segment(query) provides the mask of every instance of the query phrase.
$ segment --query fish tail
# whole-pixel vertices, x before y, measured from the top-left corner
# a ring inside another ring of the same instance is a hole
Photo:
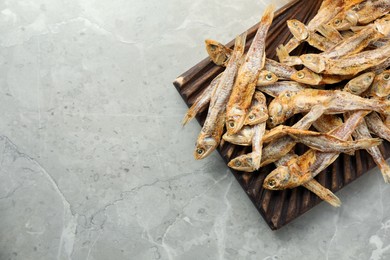
[[[266,8],[261,19],[261,22],[259,23],[266,24],[271,24],[273,20],[275,8],[275,5],[271,4],[266,7]]]
[[[311,180],[303,184],[303,186],[309,190],[314,193],[323,200],[327,202],[331,205],[335,207],[340,207],[341,203],[340,199],[331,191],[328,189],[324,187],[318,182],[314,179]]]
[[[184,126],[190,121],[200,112],[201,112],[203,107],[198,105],[198,102],[195,102],[188,110],[184,117],[182,121],[182,126]]]
[[[364,149],[380,145],[382,142],[382,140],[378,138],[369,138],[367,139],[360,139],[355,141],[357,144],[359,148],[357,149]]]
[[[369,138],[365,139],[360,139],[353,141],[355,144],[354,148],[344,152],[347,154],[353,156],[356,150],[372,148],[373,147],[375,147],[381,144],[382,143],[382,139],[376,138]]]
[[[247,33],[247,31],[245,31],[245,32],[239,35],[235,38],[235,41],[234,50],[239,52],[242,55],[244,53],[246,41]]]
[[[188,111],[184,117],[182,121],[182,126],[184,127],[187,123],[193,119],[195,115],[191,113]]]

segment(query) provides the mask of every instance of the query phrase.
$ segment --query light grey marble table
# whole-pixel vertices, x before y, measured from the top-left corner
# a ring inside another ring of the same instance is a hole
[[[170,82],[207,55],[202,44],[206,37],[226,42],[258,20],[266,3],[254,0],[190,1],[81,0],[77,1],[51,0],[0,0],[0,157],[0,259],[248,259],[390,259],[390,186],[385,185],[378,170],[374,170],[337,194],[344,202],[339,210],[323,203],[279,231],[270,230],[218,155],[214,154],[203,161],[194,161],[192,157],[193,146],[200,127],[195,121],[183,129],[180,122],[186,110],[186,106]],[[279,8],[288,1],[274,1]]]

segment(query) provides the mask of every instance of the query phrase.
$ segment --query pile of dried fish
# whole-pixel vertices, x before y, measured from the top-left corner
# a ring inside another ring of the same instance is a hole
[[[206,49],[210,57],[217,65],[225,67],[225,71],[218,75],[195,101],[183,119],[183,125],[208,107],[207,117],[197,140],[194,155],[195,159],[203,159],[218,147],[222,139],[233,144],[252,147],[252,151],[232,159],[227,166],[240,171],[253,172],[270,163],[274,163],[276,167],[264,180],[263,187],[267,189],[278,190],[303,186],[334,206],[340,206],[340,200],[329,190],[319,184],[314,177],[334,162],[341,153],[354,154],[355,150],[364,149],[370,154],[381,171],[385,182],[390,182],[390,168],[377,147],[383,139],[390,141],[390,70],[387,70],[390,64],[390,0],[325,0],[314,18],[306,25],[297,20],[288,20],[287,25],[294,37],[286,44],[278,47],[277,52],[279,62],[266,58],[265,51],[265,40],[273,19],[274,7],[269,5],[262,17],[256,34],[248,51],[244,54],[246,33],[236,37],[233,50],[214,40],[206,40]],[[304,41],[320,51],[319,53],[309,53],[299,56],[290,56],[291,52]],[[309,148],[303,155],[294,154],[293,147],[300,142]],[[286,120],[297,114],[301,119],[291,126],[287,125]],[[308,130],[312,127],[318,131]]]

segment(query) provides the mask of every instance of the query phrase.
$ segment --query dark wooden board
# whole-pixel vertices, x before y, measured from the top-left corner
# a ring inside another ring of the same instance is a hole
[[[273,230],[278,229],[301,215],[321,202],[321,199],[306,189],[302,187],[280,191],[271,191],[263,189],[262,184],[265,177],[268,173],[274,169],[274,165],[269,165],[251,174],[231,170],[235,177],[247,194],[269,226]],[[276,55],[275,51],[277,46],[285,43],[292,37],[286,25],[286,20],[294,18],[306,23],[315,15],[321,4],[322,0],[295,0],[280,9],[275,13],[275,17],[267,38],[267,57],[274,59]],[[337,160],[330,166],[315,178],[323,185],[334,192],[338,191],[362,175],[370,169],[376,166],[371,158],[366,151],[361,150],[356,152],[355,156],[349,156],[345,154],[341,154]],[[208,57],[190,69],[181,75],[174,81],[174,85],[188,106],[191,106],[196,97],[207,87],[211,80],[224,69],[214,65]],[[218,151],[226,163],[238,155],[248,152],[248,148],[233,145],[226,142],[218,149]],[[257,28],[257,24],[247,30],[248,34],[247,39],[247,49],[251,43]],[[390,144],[384,141],[380,148],[386,159],[390,156]],[[306,52],[309,47],[304,44],[294,51],[292,55]],[[197,117],[198,122],[203,125],[206,115],[206,111]],[[233,47],[233,40],[226,45]],[[303,149],[298,145],[296,149]],[[194,141],[198,137],[194,136]]]

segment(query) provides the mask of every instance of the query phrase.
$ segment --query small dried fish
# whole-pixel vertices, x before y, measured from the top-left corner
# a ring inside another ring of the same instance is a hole
[[[324,107],[325,114],[334,114],[357,110],[373,110],[385,114],[389,114],[390,103],[385,101],[366,99],[343,91],[335,90],[304,89],[298,92],[286,91],[281,94],[270,102],[268,110],[269,114],[268,126],[273,127],[284,122],[285,120],[298,113],[307,112],[314,106],[319,105]]]
[[[381,139],[375,138],[360,139],[355,141],[350,141],[342,140],[334,136],[324,133],[315,132],[306,130],[295,129],[290,127],[282,129],[297,142],[302,143],[312,149],[317,150],[323,152],[333,152],[352,153],[356,150],[364,149],[379,145],[381,144]]]
[[[264,66],[265,60],[265,39],[272,22],[274,14],[274,6],[272,5],[265,10],[260,22],[259,27],[251,45],[246,55],[245,60],[239,69],[237,77],[234,83],[233,89],[226,107],[226,128],[228,133],[232,134],[236,133],[243,127],[246,114],[251,102],[254,91],[255,93],[257,79],[261,70]]]
[[[183,126],[185,125],[191,120],[199,113],[203,111],[206,108],[210,101],[213,92],[215,92],[216,86],[219,84],[220,78],[222,75],[222,73],[215,77],[210,84],[199,97],[195,100],[193,104],[188,110],[182,122]]]
[[[290,160],[286,166],[280,166],[270,173],[265,179],[263,185],[264,188],[272,190],[277,190],[296,187],[305,183],[313,179],[316,175],[327,167],[336,160],[340,153],[327,153],[316,151],[310,148],[307,152],[295,159]],[[346,141],[355,129],[356,129],[357,125],[361,123],[365,115],[370,112],[364,111],[359,111],[352,114],[343,125],[328,133]]]
[[[237,133],[243,126],[246,114],[251,102],[252,97],[254,93],[258,76],[265,63],[265,39],[269,28],[273,19],[274,6],[271,5],[266,9],[260,22],[259,27],[251,45],[246,55],[246,57],[238,72],[226,109],[226,127],[229,134]]]
[[[256,92],[254,98],[256,102],[249,114],[250,115],[257,119],[257,123],[253,127],[252,148],[252,152],[249,154],[245,154],[235,158],[228,163],[228,166],[234,169],[243,171],[252,172],[260,168],[261,158],[262,157],[263,137],[266,127],[266,121],[268,117],[266,102],[266,97],[260,92]]]
[[[365,117],[365,121],[368,128],[370,132],[376,135],[381,138],[386,140],[390,142],[390,130],[384,123],[380,117],[376,112],[373,112],[371,113]]]
[[[390,167],[387,163],[383,156],[378,147],[369,147],[371,148],[366,148],[366,151],[370,154],[374,161],[377,165],[381,172],[385,182],[388,183],[390,182]],[[357,140],[365,138],[369,138],[372,136],[371,135],[367,126],[364,120],[360,125],[357,126],[353,134],[352,134]]]
[[[250,107],[248,112],[246,116],[244,124],[247,125],[257,125],[257,124],[265,122],[268,118],[268,112],[266,104],[266,99],[264,95],[260,91],[256,91],[253,98],[251,107]]]
[[[331,59],[325,58],[319,55],[309,54],[300,56],[301,60],[306,66],[312,70],[317,73],[333,74],[342,75],[354,75],[364,70],[377,65],[385,61],[389,57],[390,53],[390,44],[389,44],[377,49],[365,51],[355,54],[343,57],[339,59]]]
[[[322,186],[321,184],[314,179],[313,179],[301,185],[315,194],[323,200],[327,202],[331,205],[335,207],[340,207],[341,203],[340,199],[331,191]],[[282,166],[286,166],[289,161],[298,157],[299,156],[294,153],[290,152],[283,157],[274,163],[277,167]]]
[[[239,63],[244,51],[246,37],[246,33],[236,37],[235,48],[226,68],[221,77],[215,92],[211,98],[208,113],[205,122],[199,135],[197,141],[194,153],[195,160],[202,159],[209,155],[213,151],[215,150],[219,143],[223,132],[225,120],[226,101],[228,99],[232,89],[235,76],[237,72]]]

